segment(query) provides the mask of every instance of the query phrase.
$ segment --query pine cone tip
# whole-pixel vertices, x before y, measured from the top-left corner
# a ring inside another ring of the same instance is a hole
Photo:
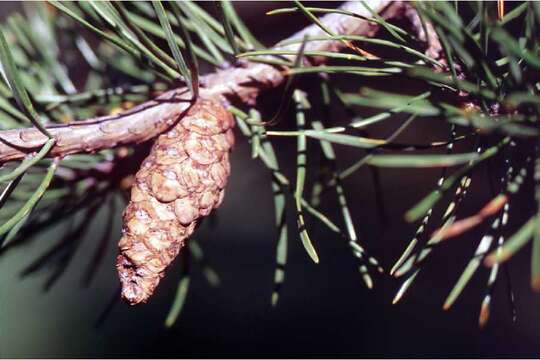
[[[117,256],[117,268],[120,275],[120,280],[122,288],[121,297],[124,300],[131,305],[136,305],[142,303],[146,303],[153,292],[154,289],[159,281],[158,277],[153,285],[149,280],[154,277],[148,277],[148,274],[142,274],[143,268],[139,267],[132,263],[129,259],[122,255]]]

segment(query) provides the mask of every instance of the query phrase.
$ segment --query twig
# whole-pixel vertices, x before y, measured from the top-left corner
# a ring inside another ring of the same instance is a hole
[[[186,87],[167,91],[153,100],[145,102],[125,112],[116,115],[93,118],[64,125],[47,126],[47,130],[57,140],[47,156],[54,157],[83,152],[90,153],[124,144],[139,143],[152,139],[175,124],[190,105],[191,96]],[[240,102],[248,104],[254,104],[258,95],[264,90],[277,87],[285,81],[286,75],[281,69],[267,64],[257,63],[240,63],[236,66],[201,77],[200,97],[218,99],[223,102]],[[26,128],[0,131],[0,163],[24,158],[28,154],[36,151],[44,145],[48,138],[35,128]],[[323,24],[337,34],[358,34],[372,37],[379,29],[379,25],[355,17],[338,14],[328,14],[320,19]],[[386,19],[396,18],[402,15],[406,7],[406,3],[383,0],[369,0],[369,7]],[[306,46],[306,51],[338,51],[345,46],[342,41],[309,42]],[[286,40],[301,39],[306,35],[310,37],[325,35],[318,25],[312,24]],[[372,16],[360,2],[347,2],[341,8],[368,17]],[[299,44],[293,44],[275,48],[296,51]]]

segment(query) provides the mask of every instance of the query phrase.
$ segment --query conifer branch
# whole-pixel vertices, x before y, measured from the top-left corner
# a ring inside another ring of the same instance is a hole
[[[53,157],[77,153],[90,153],[124,144],[140,143],[153,138],[172,127],[192,103],[191,95],[187,88],[184,87],[168,91],[127,111],[111,116],[98,117],[62,125],[53,125],[45,127],[55,140],[54,144],[47,155]],[[200,97],[208,99],[217,99],[223,103],[240,102],[247,104],[254,104],[258,95],[264,90],[278,87],[287,77],[286,73],[278,67],[262,63],[248,62],[239,62],[238,65],[201,77]],[[0,131],[0,163],[23,158],[42,148],[49,138],[35,128],[26,128]],[[320,20],[324,27],[339,35],[355,34],[370,37],[374,36],[380,28],[380,24],[355,17],[336,13],[323,16]],[[367,0],[369,8],[385,19],[394,19],[402,16],[408,7],[407,3],[384,0]],[[338,40],[309,42],[306,46],[306,51],[338,51],[348,44]],[[325,30],[316,24],[312,24],[286,40],[300,39],[305,36],[314,37],[326,34]],[[340,8],[368,18],[372,16],[369,9],[360,2],[347,2]],[[291,44],[283,47],[278,44],[275,49],[296,51],[300,44]]]

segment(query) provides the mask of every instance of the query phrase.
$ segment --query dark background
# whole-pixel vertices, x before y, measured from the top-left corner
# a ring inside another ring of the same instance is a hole
[[[490,321],[484,331],[478,328],[478,315],[488,271],[482,267],[452,309],[446,312],[442,310],[442,303],[472,254],[487,224],[438,248],[400,304],[390,305],[400,283],[386,275],[376,277],[373,291],[365,289],[347,245],[340,239],[310,220],[308,226],[321,258],[320,265],[313,264],[292,231],[286,277],[278,307],[270,308],[276,235],[269,172],[256,160],[251,160],[249,143],[237,132],[238,143],[232,155],[232,172],[225,201],[217,213],[217,221],[204,223],[196,233],[210,264],[222,278],[220,287],[211,287],[194,263],[191,287],[181,318],[171,330],[164,329],[163,322],[175,294],[180,268],[178,262],[172,267],[149,304],[133,307],[118,303],[97,327],[100,316],[115,293],[118,283],[114,263],[116,252],[115,242],[120,233],[120,209],[116,212],[114,231],[108,252],[90,288],[81,287],[81,281],[105,225],[107,212],[102,211],[91,219],[90,231],[84,235],[81,246],[57,284],[48,291],[43,290],[51,271],[46,269],[29,277],[21,277],[21,271],[60,240],[64,224],[46,231],[26,245],[3,253],[0,258],[0,356],[6,357],[403,357],[540,357],[538,338],[540,324],[539,297],[529,290],[529,246],[511,261],[510,272],[517,298],[518,322],[512,325],[504,275],[496,286]],[[401,215],[434,187],[440,170],[397,169],[381,171],[383,197],[388,219],[385,225],[380,218],[370,171],[364,169],[345,181],[346,193],[361,240],[388,270],[414,235],[416,225],[406,224]],[[264,11],[286,4],[243,2],[235,5],[257,35],[270,45],[308,23],[301,17],[285,16],[265,17]],[[436,118],[417,121],[399,139],[403,142],[422,142],[447,138],[447,129]],[[474,177],[471,192],[459,214],[465,216],[475,213],[491,196],[484,168]],[[519,228],[533,209],[532,190],[528,183],[521,195],[512,199],[510,231]],[[286,173],[293,179],[295,142],[293,138],[276,142],[275,146]],[[399,118],[370,129],[370,136],[385,137],[401,123]],[[271,115],[280,100],[280,89],[264,96],[262,110]],[[330,191],[323,200],[323,207],[335,221],[340,218],[334,194]],[[338,152],[341,168],[363,155],[361,151],[340,148]],[[320,156],[317,142],[309,142],[308,172],[313,173]],[[343,85],[352,89],[365,85],[378,87],[377,79],[343,79]],[[400,82],[383,84],[389,88],[413,86]],[[2,3],[0,7],[6,13],[18,5]],[[307,79],[301,85],[309,89],[311,80]],[[340,112],[335,112],[333,121],[339,121]]]

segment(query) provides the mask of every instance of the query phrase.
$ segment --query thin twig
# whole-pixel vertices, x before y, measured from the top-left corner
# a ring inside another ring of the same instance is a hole
[[[177,88],[164,93],[153,100],[141,104],[125,112],[112,116],[98,117],[63,125],[46,126],[51,135],[57,141],[47,156],[53,157],[83,152],[90,153],[124,144],[140,143],[153,138],[175,124],[192,102],[188,88]],[[248,104],[254,104],[258,95],[264,90],[277,87],[283,83],[286,78],[285,72],[278,68],[267,64],[239,62],[239,65],[201,77],[200,97],[217,99],[223,102],[240,102]],[[37,151],[49,139],[35,128],[26,128],[0,131],[0,163],[24,158],[27,154]],[[320,19],[323,24],[337,34],[359,34],[372,37],[379,29],[379,25],[359,18],[340,14],[328,14]],[[369,6],[386,19],[400,17],[406,7],[404,3],[385,0],[369,0]],[[339,51],[344,45],[342,41],[312,42],[306,45],[306,51]],[[324,35],[323,31],[314,23],[286,40]],[[372,16],[367,9],[357,2],[344,3],[341,8],[368,17]],[[299,43],[275,48],[296,51]]]

